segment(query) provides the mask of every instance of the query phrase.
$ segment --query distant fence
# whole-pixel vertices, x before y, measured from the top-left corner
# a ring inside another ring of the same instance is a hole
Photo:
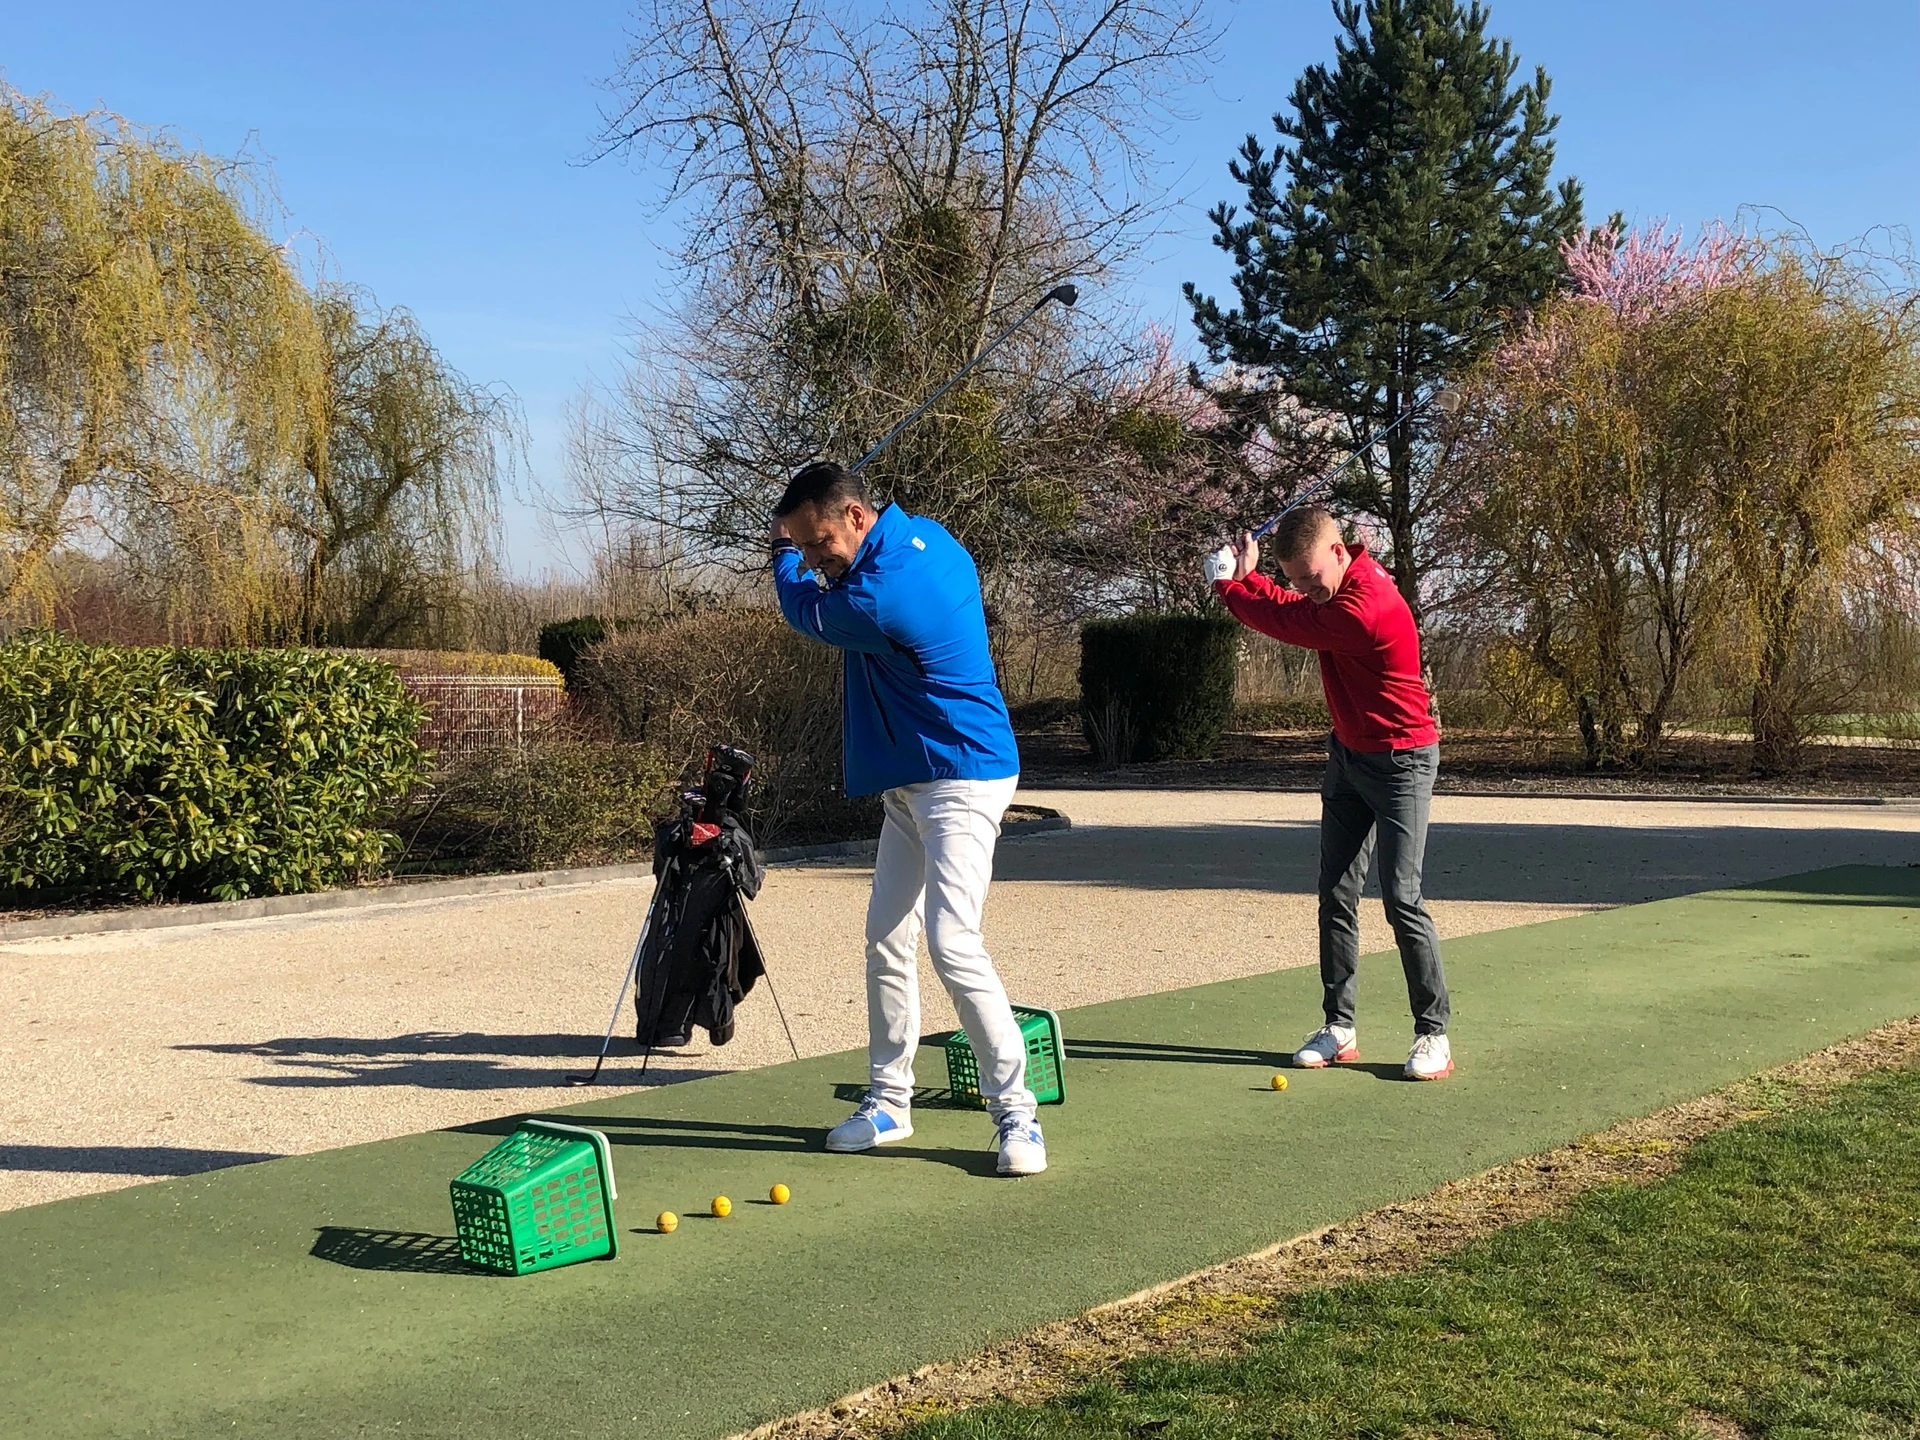
[[[553,727],[564,713],[567,702],[562,680],[554,677],[503,675],[447,675],[407,674],[402,677],[407,688],[427,705],[430,717],[420,736],[422,747],[439,753],[457,753],[492,748],[521,747]]]

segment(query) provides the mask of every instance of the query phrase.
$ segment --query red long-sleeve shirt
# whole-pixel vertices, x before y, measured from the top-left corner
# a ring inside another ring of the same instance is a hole
[[[1216,592],[1233,616],[1249,627],[1287,643],[1316,651],[1335,736],[1351,750],[1374,753],[1436,744],[1438,736],[1423,678],[1418,634],[1409,608],[1386,570],[1358,545],[1343,581],[1332,600],[1321,606],[1256,572],[1239,581],[1215,581]]]

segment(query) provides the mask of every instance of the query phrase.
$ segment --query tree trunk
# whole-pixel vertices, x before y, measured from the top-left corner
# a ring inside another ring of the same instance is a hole
[[[1750,713],[1752,739],[1751,770],[1758,775],[1782,775],[1797,769],[1801,758],[1802,735],[1788,671],[1792,647],[1771,641],[1764,652],[1754,687]]]

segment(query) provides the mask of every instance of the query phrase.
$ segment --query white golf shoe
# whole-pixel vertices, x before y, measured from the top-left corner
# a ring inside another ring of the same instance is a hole
[[[891,1107],[870,1095],[862,1100],[852,1115],[828,1132],[825,1149],[835,1153],[856,1153],[910,1137],[913,1133],[909,1111]]]
[[[1437,1080],[1445,1078],[1452,1073],[1453,1066],[1448,1035],[1443,1033],[1420,1035],[1416,1037],[1404,1069],[1404,1077],[1410,1080]]]
[[[1326,1025],[1313,1032],[1293,1055],[1291,1063],[1296,1068],[1324,1068],[1335,1063],[1352,1063],[1360,1058],[1355,1027]]]
[[[998,1173],[1004,1176],[1028,1176],[1046,1171],[1047,1163],[1044,1139],[1037,1121],[1027,1115],[1013,1113],[1001,1117],[997,1123]]]

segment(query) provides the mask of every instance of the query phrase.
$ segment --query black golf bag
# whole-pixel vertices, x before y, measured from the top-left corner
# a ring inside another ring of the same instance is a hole
[[[759,889],[765,875],[742,819],[752,771],[752,756],[722,744],[710,749],[700,789],[683,793],[680,815],[656,828],[653,868],[656,884],[640,949],[635,993],[637,1042],[648,1050],[688,1045],[695,1025],[706,1029],[714,1046],[726,1044],[735,1035],[734,1010],[764,973],[764,963],[744,905]]]

